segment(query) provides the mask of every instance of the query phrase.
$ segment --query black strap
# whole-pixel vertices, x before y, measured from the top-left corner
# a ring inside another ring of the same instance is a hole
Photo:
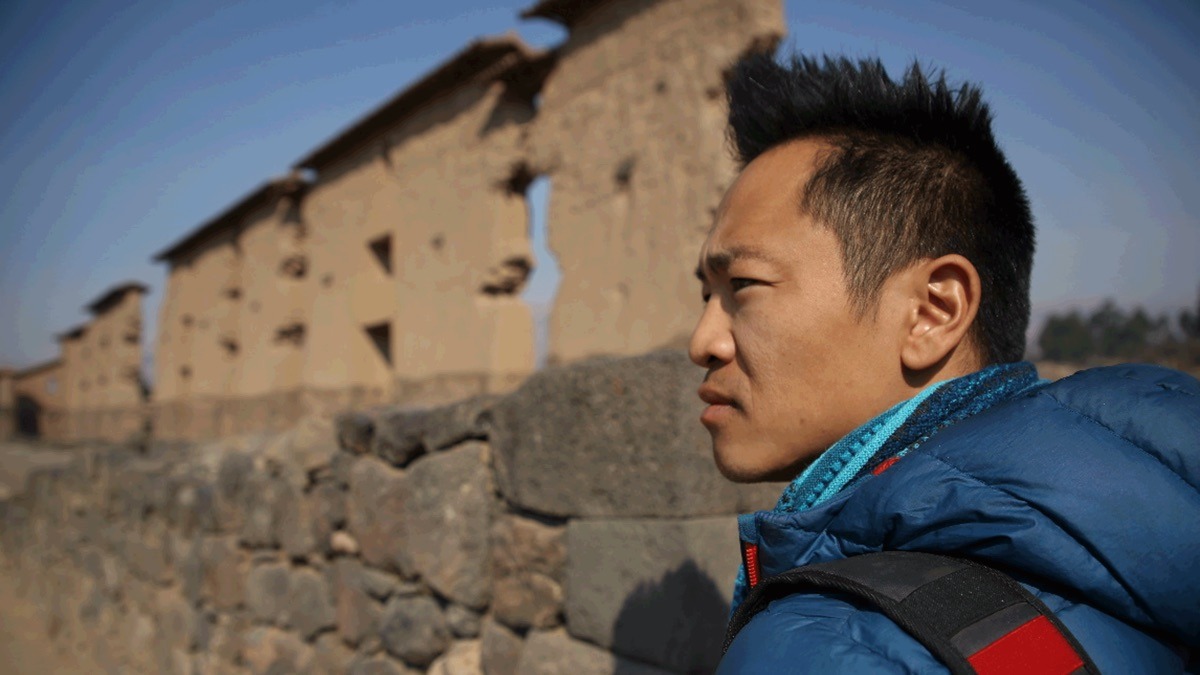
[[[874,606],[918,641],[955,674],[978,674],[970,659],[975,658],[977,664],[1007,656],[1021,659],[1040,654],[1075,661],[1065,649],[1069,647],[1082,665],[1066,672],[1099,674],[1098,670],[1082,647],[1055,615],[1038,599],[1007,575],[974,561],[920,552],[886,551],[805,566],[768,578],[754,588],[732,617],[722,651],[727,651],[740,630],[759,612],[775,600],[803,591],[830,591],[849,595]],[[1043,616],[1066,642],[1064,646],[1051,634],[1041,633],[1043,640],[1022,644],[1019,638],[1033,635],[1040,628],[1050,630],[1038,618]]]

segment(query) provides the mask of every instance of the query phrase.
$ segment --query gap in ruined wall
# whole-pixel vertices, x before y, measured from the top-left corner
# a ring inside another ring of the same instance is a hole
[[[393,275],[392,250],[392,236],[388,234],[369,241],[368,246],[372,254],[388,276]]]
[[[548,246],[548,223],[551,182],[547,176],[541,175],[532,178],[524,188],[524,192],[529,220],[529,233],[533,258],[533,270],[520,297],[530,309],[534,320],[535,367],[540,369],[546,365],[549,352],[549,319],[561,278],[561,270],[557,258]]]
[[[392,366],[391,328],[390,322],[384,322],[364,327],[364,330],[374,346],[389,368]]]

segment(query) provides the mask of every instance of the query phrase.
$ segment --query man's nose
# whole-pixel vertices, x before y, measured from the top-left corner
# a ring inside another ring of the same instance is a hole
[[[727,362],[733,359],[734,346],[728,314],[722,309],[719,299],[715,295],[705,303],[704,309],[691,335],[689,342],[689,356],[692,362],[701,367],[708,368],[714,365],[714,362]]]

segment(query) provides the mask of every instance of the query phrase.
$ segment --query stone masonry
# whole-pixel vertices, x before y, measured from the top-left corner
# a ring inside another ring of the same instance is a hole
[[[701,373],[679,352],[666,351],[633,358],[602,357],[539,372],[511,395],[471,399],[433,408],[373,408],[342,416],[334,423],[313,417],[286,431],[187,445],[157,443],[147,452],[123,446],[87,447],[30,470],[19,489],[0,497],[0,566],[38,601],[48,636],[64,649],[83,650],[112,672],[185,673],[424,673],[443,675],[698,673],[711,671],[717,661],[738,557],[735,512],[769,507],[780,486],[736,487],[723,481],[712,464],[707,435],[696,420],[702,405],[694,394]]]

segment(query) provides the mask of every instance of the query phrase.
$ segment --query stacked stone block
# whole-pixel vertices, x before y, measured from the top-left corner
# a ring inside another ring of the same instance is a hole
[[[65,648],[86,650],[113,671],[170,673],[412,673],[509,675],[531,673],[694,673],[711,671],[717,660],[738,559],[735,512],[768,506],[779,487],[739,488],[724,481],[713,468],[707,435],[697,422],[699,373],[680,353],[662,352],[630,359],[598,359],[542,372],[507,397],[479,397],[435,409],[370,409],[342,415],[336,421],[308,420],[283,433],[239,437],[198,445],[155,446],[146,454],[127,448],[91,448],[68,463],[32,473],[23,491],[0,503],[0,541],[4,573],[18,575],[42,609],[48,633]]]

